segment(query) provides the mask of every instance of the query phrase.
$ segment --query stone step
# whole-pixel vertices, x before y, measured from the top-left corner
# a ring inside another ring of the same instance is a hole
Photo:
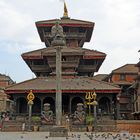
[[[76,132],[86,132],[87,130],[87,126],[85,125],[72,125],[70,128],[71,131]]]
[[[16,131],[22,131],[23,123],[25,122],[17,121],[13,121],[9,120],[11,121],[3,121],[2,124],[2,131],[11,131],[15,132]]]
[[[23,124],[25,122],[13,121],[3,121],[3,124],[6,125],[14,125],[19,124]]]
[[[23,131],[22,130],[22,126],[20,126],[16,125],[18,126],[14,125],[16,126],[12,125],[7,126],[9,125],[5,126],[3,126],[2,129],[2,131],[11,132]]]
[[[39,131],[46,131],[46,132],[50,131],[50,129],[54,126],[52,125],[42,125],[39,127]]]
[[[68,137],[68,129],[62,126],[53,126],[50,130],[50,137]]]
[[[98,125],[97,127],[97,131],[102,132],[115,132],[116,130],[116,126],[114,125],[105,125],[107,126],[103,125]]]
[[[103,121],[99,120],[101,121],[97,121],[97,124],[102,125],[116,125],[116,121],[109,120],[107,121],[101,120]]]

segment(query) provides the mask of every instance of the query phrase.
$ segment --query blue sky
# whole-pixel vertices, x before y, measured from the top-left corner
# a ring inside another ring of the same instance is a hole
[[[140,48],[140,0],[66,0],[69,13],[69,16],[72,18],[91,21],[95,23],[95,27],[92,38],[90,43],[86,43],[84,46],[85,48],[94,49],[106,53],[107,55],[106,59],[100,69],[98,73],[110,73],[114,69],[123,65],[127,63],[137,63],[140,57],[138,51]],[[29,79],[34,77],[34,75],[22,59],[21,56],[22,53],[41,48],[46,46],[41,42],[39,37],[35,26],[35,22],[39,20],[58,18],[62,17],[63,13],[63,5],[62,0],[41,0],[37,1],[33,0],[0,0],[0,73],[9,75],[14,81],[19,82]]]

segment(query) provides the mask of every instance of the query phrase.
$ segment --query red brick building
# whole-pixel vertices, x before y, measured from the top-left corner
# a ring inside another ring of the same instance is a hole
[[[138,69],[138,75],[135,79],[135,83],[130,87],[129,91],[133,97],[132,100],[133,104],[133,108],[132,113],[134,117],[134,119],[136,119],[140,120],[140,60],[136,65],[136,66]]]
[[[8,76],[4,75],[5,74],[0,74],[0,112],[6,111],[9,110],[10,102],[10,101],[4,91],[5,88],[10,85],[14,84],[13,80]]]
[[[0,74],[0,88],[4,88],[3,89],[8,86],[14,84],[14,82],[10,77],[3,74]]]
[[[132,119],[132,115],[131,114],[133,110],[133,104],[132,102],[133,94],[130,94],[129,90],[129,86],[130,88],[135,82],[135,80],[138,75],[138,66],[137,68],[135,64],[128,64],[124,65],[112,71],[111,74],[107,75],[101,74],[103,75],[96,75],[95,78],[101,79],[101,80],[109,82],[119,86],[121,89],[121,91],[117,98],[118,98],[118,100],[120,107],[119,105],[120,111],[120,116],[121,114],[120,118],[123,119]]]

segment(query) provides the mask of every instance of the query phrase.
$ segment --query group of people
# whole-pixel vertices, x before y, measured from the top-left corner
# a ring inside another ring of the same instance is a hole
[[[10,115],[11,117],[10,112],[6,111],[8,112],[1,112],[0,115],[0,120],[3,121],[9,121],[11,119]]]

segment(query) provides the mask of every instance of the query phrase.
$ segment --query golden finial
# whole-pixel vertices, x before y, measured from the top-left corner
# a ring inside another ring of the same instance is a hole
[[[64,2],[64,12],[63,17],[69,18],[68,17],[68,12],[65,0]]]

